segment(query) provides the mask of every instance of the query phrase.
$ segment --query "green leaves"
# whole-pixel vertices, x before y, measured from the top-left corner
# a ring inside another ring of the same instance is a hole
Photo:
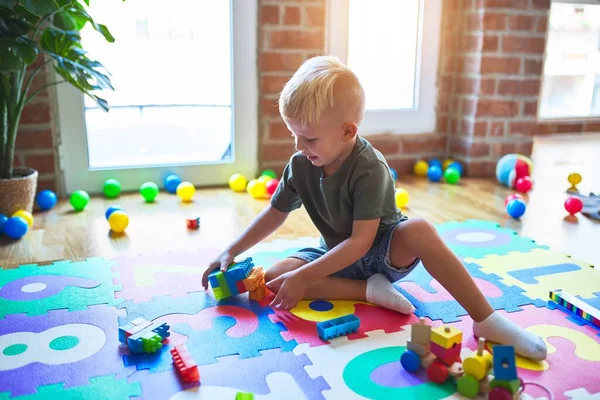
[[[35,59],[37,57],[38,51],[36,43],[25,37],[20,37],[15,39],[11,38],[0,38],[0,72],[16,71],[22,68],[26,64],[31,64]]]
[[[21,0],[20,2],[22,6],[30,12],[39,16],[55,12],[64,7],[65,7],[74,2],[73,0]]]

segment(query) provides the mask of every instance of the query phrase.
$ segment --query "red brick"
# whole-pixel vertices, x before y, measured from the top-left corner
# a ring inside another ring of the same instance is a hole
[[[450,93],[452,90],[453,77],[449,76],[442,76],[438,77],[438,95],[442,95]]]
[[[550,4],[551,0],[532,0],[532,4],[533,8],[542,9],[546,9],[546,10],[550,8]]]
[[[475,78],[459,77],[456,80],[456,94],[478,94],[479,92],[480,80]]]
[[[461,44],[462,44],[462,51],[465,52],[475,52],[480,50],[482,46],[483,40],[482,36],[480,35],[467,35],[463,36]]]
[[[266,52],[259,55],[259,68],[261,72],[278,71],[294,71],[298,69],[305,60],[304,56],[302,54],[284,53],[286,54]]]
[[[265,99],[261,99],[261,103],[262,113],[263,116],[267,116],[280,117],[280,115],[278,105],[276,101],[275,100]]]
[[[479,71],[480,66],[480,62],[479,57],[462,56],[458,58],[459,71],[465,73],[474,73]]]
[[[544,33],[544,35],[547,31],[548,16],[540,16],[539,18],[538,16],[537,28],[537,32],[540,33]]]
[[[55,178],[53,177],[38,177],[37,186],[37,191],[38,193],[43,190],[51,190],[55,192],[57,191],[57,183]]]
[[[543,71],[543,61],[541,60],[525,60],[524,68],[525,70],[524,74],[530,74],[541,75]]]
[[[16,149],[26,149],[53,148],[54,140],[53,142],[52,132],[50,129],[36,130],[28,129],[22,125],[19,130],[17,135],[16,142]]]
[[[286,25],[299,25],[301,20],[300,7],[296,6],[285,6],[284,11],[284,22],[282,22]]]
[[[501,31],[505,30],[506,26],[506,14],[502,13],[489,13],[484,16],[483,22],[484,30],[487,31]]]
[[[448,132],[450,136],[455,135],[459,132],[459,122],[457,118],[453,117],[454,118],[450,118],[449,123],[449,128]]]
[[[524,15],[511,15],[509,18],[509,26],[510,30],[517,31],[533,31],[535,27],[536,20],[536,16]]]
[[[290,139],[291,133],[288,129],[286,125],[283,121],[270,121],[268,124],[269,139]]]
[[[489,8],[496,8],[517,9],[523,9],[528,7],[528,0],[484,0],[484,7]]]
[[[261,162],[280,161],[287,161],[296,150],[293,141],[288,143],[271,143],[263,144],[261,150]]]
[[[460,127],[457,135],[461,136],[470,137],[474,135],[475,126],[475,122],[469,119],[465,119],[463,118],[460,123]]]
[[[371,144],[384,155],[394,155],[400,153],[401,138],[396,135],[375,135],[373,136],[369,136],[368,139]]]
[[[545,49],[546,39],[544,38],[533,37],[519,36],[505,35],[502,40],[502,50],[505,52],[514,52],[532,54],[543,54]]]
[[[474,13],[476,14],[471,14],[467,16],[466,21],[466,29],[464,29],[468,32],[478,31],[482,31],[483,29],[483,15],[480,13]]]
[[[35,102],[27,104],[23,110],[21,117],[20,124],[34,123],[47,123],[51,121],[50,108],[49,104],[46,102]]]
[[[577,124],[558,124],[557,127],[557,133],[581,133],[583,130],[583,124],[579,123],[575,123]]]
[[[471,161],[465,164],[465,176],[472,177],[491,177],[495,175],[496,161]]]
[[[438,132],[442,134],[446,134],[448,129],[448,118],[446,115],[442,116],[438,115],[436,125],[436,132]]]
[[[556,133],[558,129],[557,130],[557,125],[545,124],[538,124],[536,128],[536,133],[539,134],[549,134]]]
[[[305,6],[305,25],[309,26],[324,27],[325,25],[325,7],[321,6]]]
[[[489,125],[487,121],[477,121],[474,128],[473,135],[477,137],[482,137],[486,136],[488,129],[488,125]]]
[[[493,52],[498,51],[499,45],[499,37],[495,35],[488,35],[486,34],[483,39],[483,43],[482,50],[484,52]]]
[[[528,116],[536,116],[537,114],[537,108],[538,106],[537,101],[532,101],[530,102],[525,102],[523,115]]]
[[[534,121],[527,121],[523,122],[509,122],[509,134],[512,136],[528,136],[526,137],[532,136],[536,133],[537,129],[537,123]]]
[[[517,115],[519,108],[519,104],[514,101],[497,100],[489,99],[480,99],[478,103],[477,112],[477,116],[486,116],[507,117],[511,117]]]
[[[582,129],[586,132],[600,132],[600,122],[587,122],[585,123],[584,124],[584,129]]]
[[[449,102],[447,98],[439,98],[437,106],[436,111],[441,114],[448,113],[449,109]]]
[[[498,81],[498,94],[502,95],[523,96],[538,96],[540,91],[540,80],[538,79],[519,80],[511,79],[504,79]]]
[[[463,100],[462,111],[462,115],[467,116],[473,116],[475,113],[477,109],[477,100],[475,99],[471,99],[467,98]]]
[[[262,76],[260,79],[260,90],[262,94],[279,94],[283,88],[283,87],[290,77],[280,76]]]
[[[500,121],[492,121],[490,127],[489,136],[494,137],[503,137],[505,133],[505,123]]]
[[[450,141],[450,155],[452,156],[459,155],[464,156],[468,156],[468,152],[470,147],[468,140],[463,138],[451,138]]]
[[[533,146],[533,140],[527,140],[529,141],[525,141],[517,142],[515,148],[515,153],[522,154],[526,156],[530,156],[532,154]]]
[[[497,142],[491,144],[491,155],[494,157],[499,158],[507,154],[515,153],[516,151],[516,143],[514,142]]]
[[[446,138],[445,136],[425,134],[420,134],[416,135],[404,135],[401,137],[402,143],[402,154],[411,154],[434,153],[434,152],[443,153],[446,147]]]
[[[266,5],[261,7],[261,24],[266,25],[275,25],[279,24],[279,6],[275,5]]]
[[[298,30],[282,30],[280,31],[276,31],[270,32],[270,48],[274,49],[278,48],[321,49],[324,47],[324,32],[310,32]]]
[[[28,95],[29,97],[47,83],[46,79],[46,75],[42,69],[33,79]],[[43,99],[48,97],[48,87],[36,95],[35,99]]]
[[[521,60],[518,58],[510,57],[506,57],[484,56],[481,61],[481,74],[493,73],[514,74],[518,74],[520,70],[521,66]]]
[[[54,154],[37,154],[25,155],[25,159],[24,161],[26,166],[36,169],[40,174],[47,173],[55,173]]]
[[[418,155],[408,158],[395,159],[393,158],[386,160],[391,168],[394,168],[400,176],[406,174],[413,175],[413,169],[414,165],[418,159]]]
[[[495,93],[496,80],[492,78],[488,78],[486,79],[481,79],[480,84],[480,94],[483,95],[491,95]]]

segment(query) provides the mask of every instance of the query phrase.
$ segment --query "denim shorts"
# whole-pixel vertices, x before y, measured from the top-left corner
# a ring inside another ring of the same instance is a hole
[[[395,282],[407,276],[421,261],[417,258],[410,266],[402,266],[396,269],[391,263],[391,249],[392,235],[396,226],[407,219],[402,219],[388,229],[378,243],[375,243],[366,255],[351,265],[331,275],[332,276],[360,280],[365,280],[376,273],[380,273],[387,277],[391,282]],[[321,247],[316,247],[304,248],[289,256],[291,258],[295,258],[310,262],[314,261],[325,254],[328,250],[321,239]]]

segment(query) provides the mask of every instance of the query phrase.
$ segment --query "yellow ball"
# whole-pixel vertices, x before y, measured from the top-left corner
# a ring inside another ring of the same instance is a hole
[[[417,162],[416,162],[414,166],[414,172],[416,176],[423,177],[427,176],[427,174],[429,167],[428,163],[425,161],[421,160]]]
[[[33,227],[34,219],[33,215],[29,212],[25,210],[18,210],[11,216],[14,217],[21,217],[26,220],[29,228]]]
[[[398,208],[405,208],[409,201],[409,195],[408,193],[405,189],[399,188],[397,189],[396,190],[395,197],[395,201]]]
[[[263,182],[258,181],[260,180],[254,179],[249,182],[247,187],[247,191],[253,198],[258,199],[262,198],[267,197],[266,184]]]
[[[448,159],[444,161],[443,166],[443,170],[446,170],[450,164],[454,162],[454,160],[450,159]]]
[[[263,175],[258,178],[258,181],[264,183],[266,185],[270,180],[275,179],[272,177],[267,175]]]
[[[195,188],[193,184],[189,182],[181,182],[177,187],[176,191],[177,195],[181,198],[182,201],[187,202],[191,202],[195,194]]]
[[[568,180],[570,184],[574,186],[580,183],[582,179],[582,176],[578,173],[572,173],[568,175]]]
[[[247,182],[246,178],[242,175],[238,173],[235,173],[230,177],[228,182],[229,186],[233,191],[238,192],[242,192],[246,189]]]
[[[127,214],[122,211],[118,210],[111,213],[108,220],[109,225],[112,231],[119,233],[123,232],[127,227],[129,223],[129,219]]]

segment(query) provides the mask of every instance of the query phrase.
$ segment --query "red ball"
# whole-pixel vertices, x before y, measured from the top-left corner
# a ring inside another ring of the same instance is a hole
[[[566,210],[566,211],[573,215],[581,211],[583,207],[583,203],[579,198],[572,196],[571,196],[565,201],[564,206]]]
[[[505,207],[511,200],[515,199],[519,199],[524,201],[524,199],[522,195],[518,193],[513,193],[506,197],[505,202]]]
[[[517,159],[516,162],[515,166],[516,178],[517,179],[530,175],[529,166],[526,162],[520,159]]]
[[[278,187],[279,181],[278,179],[271,179],[273,180],[269,180],[266,185],[266,189],[269,195],[273,195]]]
[[[515,186],[517,190],[518,191],[522,193],[527,193],[532,188],[533,184],[532,179],[528,176],[526,176],[521,178],[517,179]]]

